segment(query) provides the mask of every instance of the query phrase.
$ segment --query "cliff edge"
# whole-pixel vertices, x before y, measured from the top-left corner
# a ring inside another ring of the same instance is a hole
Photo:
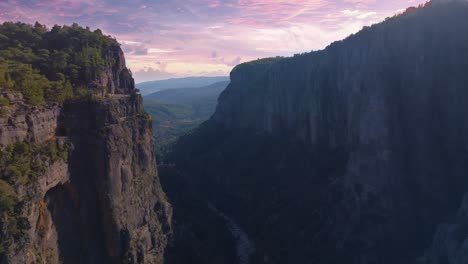
[[[89,74],[89,82],[75,81],[75,87],[81,86],[81,94],[61,102],[49,102],[32,105],[24,95],[25,90],[20,87],[0,87],[0,234],[0,263],[163,263],[165,249],[171,229],[171,208],[159,183],[153,147],[153,135],[150,117],[143,110],[141,96],[135,93],[134,80],[125,65],[124,55],[117,42],[111,39],[108,50],[102,49],[107,62],[100,64],[99,74]],[[66,30],[83,30],[75,26]],[[94,34],[89,31],[82,31],[86,34]],[[47,75],[47,69],[40,71]]]

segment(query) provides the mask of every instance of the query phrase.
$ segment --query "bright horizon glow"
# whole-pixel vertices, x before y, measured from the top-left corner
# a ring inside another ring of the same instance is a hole
[[[428,0],[236,0],[135,0],[131,1],[117,0],[3,0],[0,4],[0,21],[20,21],[30,23],[37,21],[50,27],[56,24],[70,24],[74,22],[93,29],[100,28],[106,34],[112,35],[121,43],[124,50],[128,66],[132,71],[137,82],[192,76],[226,76],[236,64],[260,58],[278,56],[291,56],[296,53],[307,52],[324,48],[334,41],[340,40],[368,25],[374,24],[404,10],[408,7],[424,3]]]

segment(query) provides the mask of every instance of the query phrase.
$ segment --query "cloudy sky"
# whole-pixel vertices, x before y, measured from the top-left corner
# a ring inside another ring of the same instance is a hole
[[[236,64],[259,58],[281,55],[289,55],[323,48],[333,41],[341,39],[360,30],[363,26],[378,22],[408,7],[426,2],[426,0],[0,0],[0,21],[20,21],[32,23],[38,21],[45,25],[78,23],[93,29],[100,28],[107,34],[114,36],[121,42],[126,53],[127,62],[138,82],[175,77],[209,75],[227,75]]]

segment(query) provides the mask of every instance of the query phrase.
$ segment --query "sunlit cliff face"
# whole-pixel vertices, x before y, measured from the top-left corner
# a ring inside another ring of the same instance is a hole
[[[121,0],[0,0],[0,21],[26,21],[32,23],[38,21],[46,25],[78,23],[91,28],[101,28],[104,32],[117,38],[125,50],[128,64],[133,71],[137,81],[160,79],[182,76],[205,75],[226,75],[238,63],[259,58],[281,55],[289,55],[323,48],[328,44],[356,32],[364,26],[372,24],[402,11],[407,7],[422,4],[426,0],[229,0],[135,0],[131,1]]]

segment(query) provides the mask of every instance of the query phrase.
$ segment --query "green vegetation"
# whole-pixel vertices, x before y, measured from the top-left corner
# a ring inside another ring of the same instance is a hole
[[[144,101],[145,111],[148,112],[152,117],[155,140],[156,153],[159,162],[164,155],[166,147],[171,145],[179,137],[197,126],[209,117],[203,118],[194,116],[191,106],[181,105],[166,104],[154,101],[146,100]]]
[[[203,87],[195,88],[186,88],[166,90],[154,93],[144,97],[144,105],[145,109],[152,117],[154,130],[156,151],[157,158],[159,163],[164,163],[165,157],[172,145],[180,136],[184,135],[205,121],[209,119],[214,112],[217,104],[217,98],[230,82],[224,81]]]
[[[0,107],[8,107],[10,104],[9,100],[7,98],[1,97],[0,100]]]
[[[21,220],[15,210],[19,201],[17,195],[13,186],[18,184],[27,185],[46,171],[48,164],[61,160],[66,161],[68,158],[68,144],[59,144],[56,140],[52,140],[42,144],[34,144],[26,142],[19,142],[12,144],[0,150],[0,226],[2,227],[0,231],[0,258],[10,243],[21,235],[24,229],[21,225]]]
[[[83,28],[75,24],[71,26],[55,26],[50,30],[38,23],[34,25],[19,23],[6,22],[0,25],[0,87],[18,90],[23,93],[27,103],[34,105],[42,105],[49,102],[62,102],[74,96],[82,96],[83,88],[87,90],[86,86],[96,80],[104,66],[113,63],[111,48],[119,46],[115,39],[103,35],[100,30],[91,31],[87,28]],[[106,94],[105,90],[101,88],[99,92]]]
[[[59,144],[55,141],[51,141],[41,144],[34,144],[26,142],[19,142],[8,146],[0,151],[0,179],[12,184],[18,183],[27,184],[45,172],[47,164],[62,160],[66,161],[68,157],[68,146]]]
[[[8,99],[3,97],[0,97],[0,117],[2,117],[6,115],[8,111],[8,109],[10,105],[10,103]]]
[[[258,65],[268,65],[273,64],[280,61],[287,59],[286,57],[279,56],[275,56],[277,57],[265,58],[259,59],[243,63],[236,66],[232,71],[233,72],[238,71],[236,70],[242,69],[246,67]]]
[[[161,91],[174,89],[187,88],[195,88],[207,86],[215,83],[220,82],[229,81],[229,76],[219,76],[217,77],[196,77],[176,78],[164,80],[153,81],[145,82],[137,84],[137,88],[140,90],[142,95],[145,96]]]
[[[14,235],[18,234],[17,221],[14,214],[14,209],[17,203],[17,198],[16,194],[14,190],[6,181],[0,180],[0,212],[2,213],[0,221],[1,226],[8,230]],[[1,236],[2,240],[0,240],[0,257],[4,253],[10,240]]]
[[[16,205],[16,201],[17,199],[16,194],[13,188],[6,182],[2,180],[0,180],[0,212],[4,212],[13,213],[14,206]]]
[[[98,92],[102,97],[103,95],[103,97],[108,95],[108,87],[106,86],[101,86],[98,88]]]

